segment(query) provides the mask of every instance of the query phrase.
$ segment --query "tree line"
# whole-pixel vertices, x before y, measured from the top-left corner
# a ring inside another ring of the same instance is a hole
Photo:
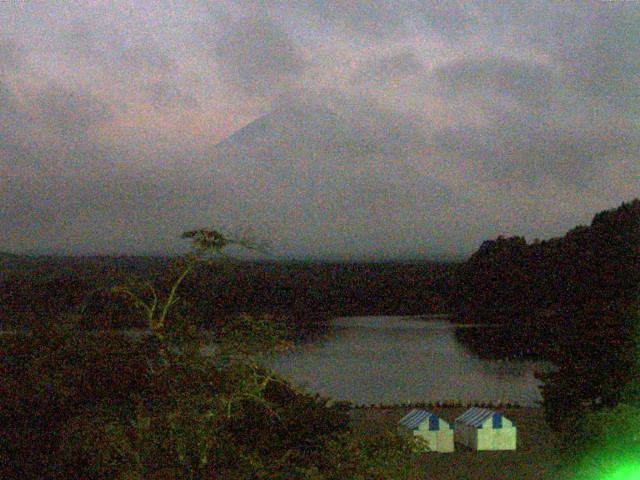
[[[458,271],[453,283],[452,298],[456,322],[477,324],[498,323],[506,327],[498,329],[459,329],[458,336],[479,354],[491,357],[524,357],[549,360],[556,365],[556,370],[541,375],[543,403],[548,421],[553,428],[579,438],[580,418],[591,418],[586,413],[608,409],[640,399],[638,388],[640,350],[638,346],[640,283],[640,199],[635,199],[616,208],[596,214],[589,226],[577,226],[561,238],[527,243],[523,237],[499,238],[485,242]]]
[[[190,316],[198,327],[212,328],[225,318],[239,313],[268,314],[287,317],[298,330],[304,331],[316,326],[320,320],[339,315],[412,314],[440,313],[448,309],[447,301],[450,273],[457,265],[426,262],[406,263],[320,263],[292,262],[286,263],[252,262],[218,263],[198,266],[181,286],[181,297],[190,310]],[[31,328],[41,318],[71,311],[83,302],[88,303],[81,321],[85,328],[127,328],[144,326],[144,322],[125,299],[112,293],[105,287],[133,278],[151,278],[165,292],[170,286],[172,259],[159,257],[117,257],[70,258],[43,257],[31,259],[12,260],[0,281],[0,325],[4,328]]]

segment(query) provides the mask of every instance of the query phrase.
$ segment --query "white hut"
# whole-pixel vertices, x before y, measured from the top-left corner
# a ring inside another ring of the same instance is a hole
[[[413,435],[423,437],[427,442],[429,451],[444,452],[451,452],[454,450],[453,431],[451,425],[433,413],[418,409],[413,409],[398,422],[398,433],[405,435]]]
[[[456,441],[474,450],[516,450],[516,428],[511,421],[505,418],[501,413],[486,409],[477,407],[473,407],[455,419],[455,437]]]

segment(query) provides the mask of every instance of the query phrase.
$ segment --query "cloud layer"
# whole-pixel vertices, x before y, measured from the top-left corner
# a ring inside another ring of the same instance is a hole
[[[176,240],[181,230],[213,224],[254,227],[275,244],[275,255],[353,258],[466,254],[482,236],[520,234],[543,239],[590,220],[593,213],[640,195],[640,126],[638,122],[640,61],[640,6],[635,2],[489,2],[276,0],[268,3],[245,0],[179,5],[168,2],[127,2],[3,3],[0,7],[0,228],[0,250],[79,253],[168,252],[181,248]],[[476,221],[460,212],[472,205]],[[451,204],[432,201],[436,191]]]

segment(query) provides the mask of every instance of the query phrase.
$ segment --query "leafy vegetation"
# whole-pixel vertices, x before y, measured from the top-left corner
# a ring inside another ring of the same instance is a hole
[[[81,330],[82,312],[36,323],[38,327],[20,335],[0,337],[0,477],[35,479],[203,479],[207,478],[332,480],[345,479],[415,479],[415,461],[423,446],[389,432],[377,436],[359,437],[352,433],[348,416],[339,405],[330,406],[327,399],[306,395],[261,366],[261,356],[276,349],[289,348],[283,325],[269,318],[240,316],[222,326],[218,336],[220,342],[211,357],[201,355],[201,337],[188,316],[188,308],[179,298],[181,284],[196,267],[231,244],[252,247],[242,239],[234,240],[215,232],[200,230],[184,235],[193,242],[194,251],[180,260],[168,290],[142,281],[109,288],[109,294],[127,297],[145,320],[151,334],[136,340],[117,333]]]

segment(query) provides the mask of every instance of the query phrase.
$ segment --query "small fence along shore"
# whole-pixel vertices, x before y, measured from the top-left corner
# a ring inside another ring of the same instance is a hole
[[[505,401],[501,400],[495,401],[471,401],[447,400],[432,402],[408,402],[394,403],[362,404],[343,400],[332,402],[332,404],[346,410],[372,409],[391,410],[401,408],[420,408],[424,409],[439,408],[466,408],[477,407],[493,409],[500,408],[524,408],[517,402]]]

